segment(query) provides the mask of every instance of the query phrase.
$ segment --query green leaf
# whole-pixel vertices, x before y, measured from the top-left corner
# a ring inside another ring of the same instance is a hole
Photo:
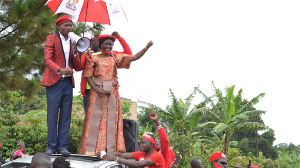
[[[201,129],[209,127],[214,127],[218,124],[215,122],[206,122],[204,123],[198,124],[196,128],[199,129]]]
[[[259,95],[251,99],[248,103],[241,107],[238,111],[238,113],[240,113],[244,111],[249,107],[254,105],[258,103],[260,99],[264,97],[265,95],[265,93],[260,93]]]
[[[229,88],[228,87],[227,102],[228,110],[224,111],[227,112],[227,121],[230,121],[231,117],[235,115],[235,111],[234,96],[233,94],[235,86],[234,85],[232,86]]]
[[[225,131],[228,127],[228,125],[224,123],[217,123],[219,124],[215,126],[213,130],[213,131],[218,133],[219,132]]]
[[[266,111],[260,110],[253,110],[251,111],[246,111],[242,113],[249,116],[251,116],[265,114]]]
[[[238,145],[238,141],[230,141],[229,144],[229,146],[237,146]]]
[[[194,114],[192,118],[190,118],[190,125],[192,129],[195,128],[202,117],[203,116],[199,114],[195,114],[195,116]]]

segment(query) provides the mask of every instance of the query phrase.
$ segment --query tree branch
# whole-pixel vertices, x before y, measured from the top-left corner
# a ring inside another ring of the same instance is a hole
[[[8,26],[3,27],[0,31],[1,32],[8,28],[8,27],[12,25],[10,24],[6,25]]]
[[[16,31],[18,29],[16,28],[7,34],[1,37],[0,38],[1,39],[6,37],[10,35]]]

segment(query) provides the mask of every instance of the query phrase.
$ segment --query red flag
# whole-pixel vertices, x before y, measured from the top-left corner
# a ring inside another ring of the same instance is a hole
[[[100,0],[90,0],[88,5],[88,9],[86,21],[88,22],[92,22],[108,24],[110,25],[110,21],[107,9],[106,4],[104,1]],[[86,11],[87,7],[87,1],[85,1],[82,8],[81,12],[78,19],[78,22],[85,22]]]
[[[59,6],[61,4],[62,0],[48,0],[45,5],[47,5],[53,12],[54,15],[55,13],[55,12]]]

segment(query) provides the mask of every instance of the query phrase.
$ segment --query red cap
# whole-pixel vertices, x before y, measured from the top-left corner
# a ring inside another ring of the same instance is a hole
[[[142,137],[140,138],[142,139],[144,139],[148,140],[154,144],[155,144],[155,140],[153,139],[154,138],[149,135],[145,133],[144,133]]]
[[[155,143],[155,141],[152,136],[148,135],[149,134],[144,133],[141,138],[141,139],[145,139],[148,140],[154,144],[154,149],[158,148],[157,147]]]
[[[72,21],[70,17],[71,16],[65,15],[61,17],[56,21],[56,23],[54,24],[58,25],[62,24],[64,22],[68,21]]]
[[[256,165],[253,165],[252,168],[260,168]]]
[[[211,162],[217,159],[223,158],[227,159],[226,158],[225,154],[224,154],[220,152],[221,153],[214,153],[210,158],[210,162]]]
[[[102,34],[104,35],[99,35],[98,38],[99,41],[103,40],[101,39],[109,38],[113,40],[114,43],[116,39],[115,37],[108,34]]]

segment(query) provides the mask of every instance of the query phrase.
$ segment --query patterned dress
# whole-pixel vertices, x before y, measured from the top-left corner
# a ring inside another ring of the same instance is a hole
[[[94,76],[94,81],[97,86],[105,90],[109,90],[111,93],[110,95],[106,95],[102,97],[98,96],[96,92],[92,89],[91,89],[86,111],[83,129],[80,146],[80,155],[96,155],[97,151],[118,152],[126,152],[124,139],[123,132],[123,124],[121,106],[121,102],[118,90],[119,87],[117,75],[117,68],[125,68],[129,69],[131,61],[131,55],[124,54],[120,53],[116,54],[117,53],[112,52],[111,56],[107,57],[103,57],[99,55],[88,52],[86,58],[86,66],[83,73],[83,77],[87,77]]]

